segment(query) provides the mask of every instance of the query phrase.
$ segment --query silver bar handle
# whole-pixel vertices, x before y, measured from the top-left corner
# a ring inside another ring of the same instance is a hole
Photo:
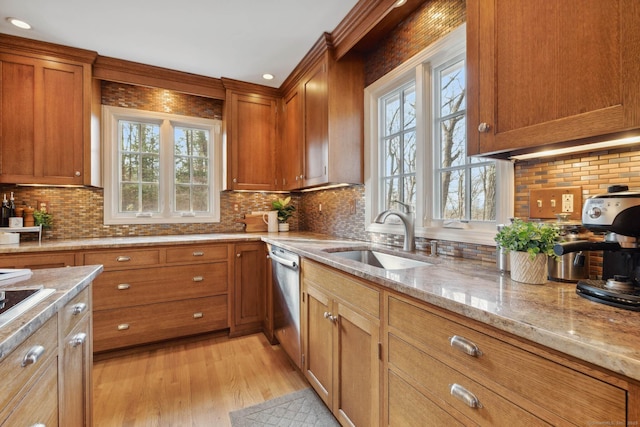
[[[78,304],[74,304],[72,310],[72,315],[78,315],[85,311],[87,308],[87,304],[85,303],[76,303]]]
[[[455,348],[473,357],[480,357],[482,354],[482,352],[476,344],[469,340],[463,337],[456,335],[452,336],[454,337],[450,337],[450,343],[451,347]]]
[[[453,383],[455,384],[450,385],[450,394],[454,397],[461,401],[471,408],[476,409],[483,408],[478,398],[472,393],[466,390],[463,386]]]
[[[202,251],[195,251],[191,254],[195,257],[199,257],[204,256],[204,252]]]
[[[46,425],[42,423],[37,423],[35,424],[34,424],[30,427],[46,427]]]
[[[123,323],[124,324],[119,324],[117,328],[119,331],[128,330],[129,328],[129,324]]]
[[[295,269],[299,266],[298,265],[295,261],[291,261],[278,256],[272,252],[269,253],[269,254],[271,258],[272,259],[281,264],[291,268]]]
[[[118,256],[116,259],[117,262],[127,262],[131,260],[132,259],[128,256]]]
[[[71,339],[69,343],[72,347],[77,347],[82,345],[86,342],[87,334],[85,333],[76,333]]]
[[[204,280],[203,276],[196,276],[194,277],[193,277],[192,281],[195,282],[202,282]]]
[[[197,312],[193,314],[193,318],[195,319],[199,319],[204,317],[202,316],[204,316],[202,312]]]
[[[119,284],[117,287],[118,290],[126,290],[130,289],[130,284],[122,283],[124,284]]]
[[[29,365],[35,364],[45,351],[44,347],[40,345],[35,346],[31,347],[24,357],[21,364],[22,367],[25,367]]]

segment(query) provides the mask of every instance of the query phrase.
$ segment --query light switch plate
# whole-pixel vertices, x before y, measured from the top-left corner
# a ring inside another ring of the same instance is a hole
[[[576,220],[581,221],[582,199],[582,187],[561,187],[530,190],[529,197],[529,218],[536,219],[556,219],[556,214],[563,213],[569,213],[569,220]]]

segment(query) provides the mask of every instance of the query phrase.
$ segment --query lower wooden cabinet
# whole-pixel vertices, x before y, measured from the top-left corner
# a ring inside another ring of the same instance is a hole
[[[266,283],[265,267],[266,261],[264,243],[260,242],[249,242],[234,244],[234,282],[231,336],[261,331],[264,327],[264,321],[266,301],[265,287]]]
[[[3,254],[0,258],[0,268],[24,268],[35,269],[54,268],[72,266],[76,265],[75,257],[75,253],[71,252],[49,252],[51,253],[27,254]]]
[[[303,371],[312,386],[343,425],[367,426],[378,426],[380,419],[380,374],[381,370],[380,349],[380,293],[363,282],[311,261],[303,260],[302,272],[303,290],[302,326],[303,346]]]

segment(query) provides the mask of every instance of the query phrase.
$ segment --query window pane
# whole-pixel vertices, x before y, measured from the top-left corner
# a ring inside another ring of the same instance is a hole
[[[158,184],[141,184],[141,194],[142,212],[159,212],[159,188]]]
[[[441,168],[464,165],[467,160],[466,155],[466,129],[465,131],[466,121],[464,115],[459,115],[446,120],[441,121]]]
[[[441,118],[460,111],[465,110],[466,106],[465,93],[465,82],[464,61],[460,61],[455,64],[440,71],[440,84],[441,92],[440,96]]]
[[[190,162],[188,157],[175,157],[175,181],[177,184],[190,183]]]
[[[139,212],[139,189],[138,184],[131,184],[123,183],[120,187],[120,212]]]
[[[398,94],[396,94],[384,100],[384,117],[385,115],[384,125],[382,133],[383,136],[387,136],[396,133],[400,131],[400,126],[401,122],[400,117],[400,98]]]
[[[175,210],[179,212],[188,212],[195,211],[208,212],[210,207],[209,198],[209,160],[208,156],[209,150],[209,132],[204,130],[181,127],[177,127],[174,132],[175,138],[174,158]]]
[[[416,193],[417,189],[416,184],[416,179],[414,175],[404,178],[404,203],[411,205],[413,213],[415,212],[416,204]]]
[[[122,154],[121,161],[121,181],[136,182],[140,179],[139,171],[140,165],[140,155],[136,153],[137,154]]]
[[[403,139],[404,141],[404,174],[416,173],[416,136],[415,132],[410,132],[405,134]]]
[[[191,191],[190,186],[186,185],[175,185],[175,199],[176,211],[187,211],[187,212],[191,211]]]
[[[442,190],[441,197],[441,219],[465,219],[465,184],[464,182],[465,176],[464,169],[441,172],[441,186]]]
[[[471,168],[471,201],[470,205],[471,211],[471,219],[481,221],[491,221],[496,219],[496,195],[495,191],[496,183],[496,171],[495,164],[478,167]]]
[[[404,129],[416,127],[415,99],[416,100],[415,90],[415,86],[412,86],[403,92],[404,98],[403,108],[404,124]]]
[[[159,161],[159,156],[155,155],[143,155],[141,161],[141,165],[142,181],[146,182],[159,183],[159,168],[160,170]]]
[[[208,164],[209,164],[208,159],[204,158],[194,158],[192,162],[193,174],[193,178],[192,182],[195,184],[207,184],[208,182],[209,173]]]
[[[396,204],[391,202],[395,200],[400,200],[399,179],[387,179],[383,181],[384,188],[383,191],[383,201],[382,199],[383,210],[385,209],[394,208]]]
[[[209,212],[209,186],[194,186],[192,191],[193,201],[193,211],[200,212]]]
[[[402,160],[400,157],[400,137],[397,136],[385,141],[384,159],[385,165],[385,169],[382,174],[387,177],[398,175],[401,171],[401,164]]]

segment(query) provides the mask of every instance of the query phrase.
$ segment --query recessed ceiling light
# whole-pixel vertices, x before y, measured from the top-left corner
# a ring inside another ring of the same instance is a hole
[[[26,22],[16,18],[9,17],[7,20],[8,22],[17,27],[23,29],[28,30],[32,28],[31,25]]]
[[[274,76],[272,74],[266,73],[262,75],[262,78],[266,80],[270,80],[274,79]]]

